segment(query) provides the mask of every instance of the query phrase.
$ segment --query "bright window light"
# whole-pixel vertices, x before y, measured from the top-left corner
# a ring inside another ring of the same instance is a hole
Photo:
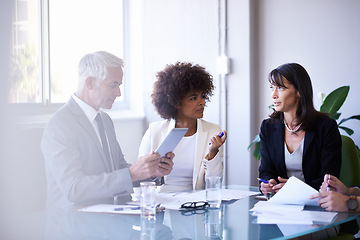
[[[82,56],[88,53],[98,51],[108,51],[124,59],[124,33],[123,1],[117,0],[16,0],[13,18],[12,75],[9,94],[9,103],[33,103],[47,105],[66,102],[75,91],[77,87],[77,71],[78,63]],[[114,106],[124,102],[124,92],[122,88],[122,97],[118,98]]]

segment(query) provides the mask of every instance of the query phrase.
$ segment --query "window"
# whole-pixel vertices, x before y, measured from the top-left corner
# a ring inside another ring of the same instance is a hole
[[[36,0],[15,0],[14,15],[13,13],[14,19],[12,27],[12,64],[11,79],[9,97],[9,103],[37,103],[41,102],[40,95],[40,88],[41,86],[39,68],[40,45],[39,12],[39,7]]]
[[[12,67],[12,74],[9,98],[9,102],[20,105],[33,106],[51,107],[57,104],[66,102],[77,87],[77,66],[80,59],[84,54],[100,50],[106,50],[124,59],[124,48],[123,1],[119,0],[41,0],[16,0],[13,24],[13,41],[12,52],[13,56]],[[124,105],[124,91],[122,91],[122,97],[118,98],[113,108],[118,109]]]

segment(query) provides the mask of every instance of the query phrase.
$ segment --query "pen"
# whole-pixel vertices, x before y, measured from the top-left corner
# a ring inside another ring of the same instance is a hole
[[[327,190],[328,191],[330,191],[330,185],[328,183]],[[331,176],[329,173],[328,178],[328,180],[332,179],[330,178]]]
[[[267,184],[270,183],[268,181],[260,178],[257,178],[259,181]]]
[[[218,136],[221,138],[224,134],[222,131]],[[211,145],[211,142],[208,144]]]
[[[115,208],[114,211],[118,211],[131,210],[140,210],[140,207],[138,206],[136,207],[123,207]]]

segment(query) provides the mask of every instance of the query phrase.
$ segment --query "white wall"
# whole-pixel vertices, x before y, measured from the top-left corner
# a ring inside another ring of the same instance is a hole
[[[217,0],[174,0],[170,1],[166,0],[155,0],[151,1],[141,0],[142,6],[143,39],[142,46],[143,50],[144,92],[144,108],[147,121],[150,122],[160,119],[155,111],[150,98],[153,88],[153,83],[156,79],[156,73],[164,69],[167,64],[172,64],[178,61],[185,61],[199,64],[205,67],[214,77],[215,84],[216,88],[215,93],[204,114],[207,120],[218,123],[219,122],[218,111],[218,78],[216,74],[216,60],[218,52],[217,19]]]

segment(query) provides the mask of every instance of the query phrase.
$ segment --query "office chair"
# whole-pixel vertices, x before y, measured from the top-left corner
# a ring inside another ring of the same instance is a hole
[[[13,202],[17,207],[19,211],[28,212],[40,211],[45,209],[46,197],[46,186],[45,165],[43,156],[40,149],[40,144],[43,132],[43,128],[32,127],[34,128],[27,128],[19,130],[17,134],[14,134],[14,142],[10,151],[12,152],[12,159],[10,160],[12,167],[11,169],[13,177],[11,185],[14,188],[13,193]]]
[[[355,186],[360,185],[360,161],[356,146],[354,142],[351,138],[347,136],[341,135],[342,141],[342,162],[340,175],[339,179],[348,187],[353,187]]]
[[[342,141],[342,161],[340,175],[339,179],[348,187],[352,187],[360,185],[360,161],[358,152],[356,146],[354,142],[349,136],[341,135]],[[349,222],[341,225],[339,236],[337,238],[333,238],[333,240],[338,239],[354,239],[354,234],[356,234],[359,229],[358,225],[356,220]]]

